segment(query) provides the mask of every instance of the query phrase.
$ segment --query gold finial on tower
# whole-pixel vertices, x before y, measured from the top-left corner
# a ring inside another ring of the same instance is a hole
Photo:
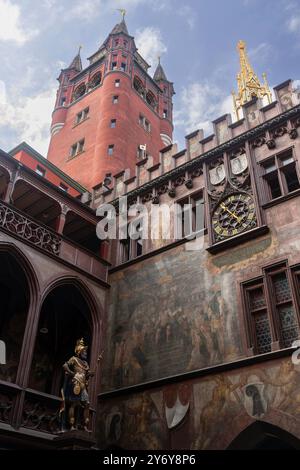
[[[241,118],[240,111],[243,105],[250,101],[255,97],[262,99],[262,98],[267,97],[268,103],[272,103],[272,94],[267,81],[265,72],[263,76],[264,81],[263,86],[260,82],[251,65],[247,56],[246,48],[246,44],[244,41],[240,40],[237,45],[237,49],[239,53],[240,62],[240,66],[241,70],[237,76],[238,90],[237,94],[234,92],[232,92],[233,95],[234,107],[237,119]]]
[[[122,20],[124,21],[127,11],[126,10],[121,8],[122,9],[118,9],[116,10],[120,12],[122,16]]]

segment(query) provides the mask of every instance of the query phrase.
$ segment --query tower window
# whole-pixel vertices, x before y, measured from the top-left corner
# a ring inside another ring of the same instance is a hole
[[[81,153],[85,150],[84,149],[85,140],[83,139],[78,142],[72,145],[70,151],[70,158],[72,158]]]
[[[111,128],[115,128],[116,126],[116,119],[112,119],[110,122],[110,126]]]
[[[79,153],[83,152],[84,148],[84,140],[82,140],[78,142],[78,153]]]
[[[121,71],[125,72],[126,70],[126,63],[122,62],[121,65],[120,70],[121,68]]]
[[[61,104],[61,106],[65,106],[66,102],[66,97],[62,97],[61,100],[60,106]]]
[[[152,131],[151,130],[151,126],[148,120],[146,119],[145,118],[144,124],[145,130],[148,132]]]
[[[141,114],[139,116],[139,125],[145,129],[146,131],[150,133],[151,131],[151,125],[149,121]]]
[[[46,171],[47,170],[39,165],[37,165],[35,172],[39,175],[43,177],[45,177]]]
[[[115,96],[113,96],[113,104],[118,104],[119,98],[119,96],[117,95]]]
[[[112,62],[111,67],[112,70],[116,70],[117,68],[117,62]]]
[[[145,94],[145,90],[143,84],[140,79],[136,76],[135,75],[133,84],[135,89],[139,94],[140,96],[144,98]]]
[[[145,145],[139,145],[137,151],[137,158],[141,160],[146,158],[147,156],[146,149],[147,151],[147,146]]]
[[[300,188],[299,179],[296,166],[296,163],[293,156],[293,150],[291,149],[281,154],[277,155],[266,162],[261,163],[264,172],[263,177],[265,184],[267,197],[267,201],[275,199],[281,196],[284,196]]]
[[[91,79],[89,83],[89,88],[92,89],[101,84],[102,76],[101,72],[96,72]]]
[[[167,109],[164,109],[163,114],[163,118],[166,118],[164,119],[168,118],[168,113]]]
[[[108,146],[108,155],[112,156],[114,152],[114,145],[112,144]]]
[[[76,116],[75,124],[79,124],[80,123],[86,119],[87,119],[87,118],[89,114],[89,108],[85,108],[83,111],[79,112]]]
[[[86,92],[86,85],[83,83],[77,87],[74,92],[73,97],[73,101],[77,100],[78,99],[83,96]]]
[[[116,79],[118,80],[115,80],[115,87],[119,88],[120,86],[120,79]]]
[[[156,106],[156,99],[154,95],[151,91],[148,91],[146,96],[146,100],[149,105],[153,108],[157,107]]]
[[[115,39],[114,44],[114,45],[116,48],[119,44],[119,39]]]

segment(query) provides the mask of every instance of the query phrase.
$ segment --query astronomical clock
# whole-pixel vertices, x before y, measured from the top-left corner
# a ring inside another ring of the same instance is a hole
[[[243,241],[248,238],[263,233],[259,210],[256,204],[255,196],[250,173],[248,157],[243,147],[230,154],[206,164],[210,217],[210,246],[209,251],[213,253],[224,248],[230,243],[231,245]]]

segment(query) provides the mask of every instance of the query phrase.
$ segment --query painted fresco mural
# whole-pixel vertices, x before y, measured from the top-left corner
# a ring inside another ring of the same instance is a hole
[[[109,308],[110,328],[107,337],[111,339],[107,347],[107,368],[104,374],[104,390],[127,386],[211,365],[229,361],[241,356],[241,348],[236,301],[237,297],[233,273],[229,271],[219,276],[207,269],[199,269],[204,262],[203,254],[185,251],[181,246],[171,252],[155,257],[129,269],[125,273],[116,273],[112,285],[111,296],[112,302]]]
[[[179,384],[171,385],[164,388],[148,390],[140,394],[132,394],[126,398],[119,397],[100,401],[100,415],[98,427],[98,437],[101,448],[112,446],[134,449],[166,449],[170,448],[183,449],[226,449],[237,436],[255,421],[262,421],[277,426],[300,438],[300,397],[298,392],[300,384],[300,368],[292,363],[291,356],[260,365],[256,365],[233,372],[227,372]]]

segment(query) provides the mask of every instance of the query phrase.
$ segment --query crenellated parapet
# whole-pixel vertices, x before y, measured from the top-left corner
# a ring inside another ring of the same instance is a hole
[[[134,175],[128,169],[115,175],[110,175],[109,184],[105,186],[101,183],[94,191],[94,205],[97,206],[105,202],[110,202],[123,195],[143,193],[151,188],[148,200],[152,197],[156,199],[163,192],[172,195],[176,189],[176,178],[187,185],[192,187],[193,179],[198,175],[199,169],[204,159],[212,159],[234,147],[238,147],[247,140],[251,140],[253,149],[258,149],[264,146],[269,150],[276,147],[276,139],[280,138],[283,134],[288,133],[291,140],[296,139],[298,134],[297,130],[299,126],[298,111],[297,107],[300,103],[300,92],[293,85],[292,79],[274,87],[275,101],[265,106],[261,99],[255,98],[242,107],[244,117],[238,121],[233,122],[229,114],[220,117],[212,122],[213,134],[205,136],[202,129],[189,134],[185,137],[186,145],[185,149],[179,151],[176,143],[160,150],[159,163],[153,164],[155,160],[152,156],[137,161]],[[286,123],[288,117],[295,115],[296,122],[292,117],[289,122],[289,127],[280,123]]]

